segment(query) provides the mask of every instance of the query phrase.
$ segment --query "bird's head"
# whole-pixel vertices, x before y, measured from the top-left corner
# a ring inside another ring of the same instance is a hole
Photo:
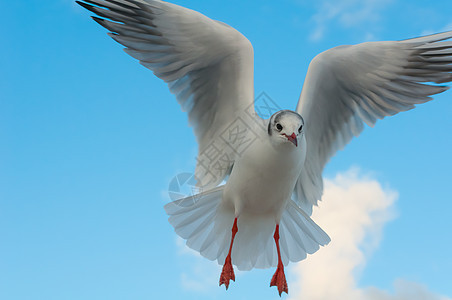
[[[299,138],[304,135],[303,129],[304,125],[304,121],[302,117],[297,113],[293,111],[287,110],[283,110],[277,112],[271,116],[269,120],[268,129],[268,134],[272,140],[274,142],[278,144],[292,143],[294,147],[298,147],[299,143]]]

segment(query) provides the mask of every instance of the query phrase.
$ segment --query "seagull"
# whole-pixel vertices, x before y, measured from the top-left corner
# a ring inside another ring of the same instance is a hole
[[[321,198],[323,189],[322,171],[329,159],[363,130],[365,123],[372,128],[379,119],[412,109],[417,105],[432,100],[431,96],[445,91],[449,87],[438,84],[452,82],[452,41],[452,31],[398,41],[369,42],[336,47],[319,54],[311,61],[296,109],[278,111],[265,121],[254,111],[254,77],[253,47],[246,37],[225,23],[213,20],[196,11],[163,1],[151,0],[85,0],[76,2],[97,15],[92,18],[109,31],[108,35],[126,47],[125,51],[167,84],[188,116],[199,146],[195,176],[201,191],[194,195],[168,203],[164,208],[176,233],[185,240],[188,246],[210,260],[217,260],[223,267],[218,283],[228,288],[231,280],[235,281],[234,266],[240,270],[277,267],[269,286],[276,286],[280,295],[289,292],[284,270],[288,263],[302,260],[330,242],[330,238],[310,217],[313,208]]]

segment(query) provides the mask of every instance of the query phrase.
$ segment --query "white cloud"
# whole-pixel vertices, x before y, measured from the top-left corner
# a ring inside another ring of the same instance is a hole
[[[291,269],[297,278],[297,282],[291,282],[291,299],[328,300],[344,299],[355,300],[452,300],[429,292],[427,288],[419,284],[400,280],[394,282],[395,290],[393,294],[373,287],[361,288],[357,287],[357,278],[361,270],[365,267],[366,259],[379,245],[382,235],[383,226],[394,217],[393,206],[398,194],[394,191],[382,188],[380,183],[375,180],[358,175],[358,170],[352,170],[343,174],[339,174],[332,180],[325,180],[325,193],[319,208],[314,210],[313,219],[330,235],[332,242],[304,261],[298,264]]]
[[[436,30],[429,29],[423,30],[420,34],[420,36],[428,35],[438,33],[452,30],[452,23],[449,23],[447,24],[441,28]]]
[[[194,265],[189,271],[181,274],[181,285],[185,290],[200,293],[210,293],[214,290],[218,290],[218,278],[221,270],[219,270],[210,264],[210,265],[203,263],[199,263]]]
[[[218,284],[218,277],[221,271],[221,267],[214,262],[209,261],[203,257],[197,252],[191,249],[185,245],[185,241],[178,236],[176,242],[179,250],[179,254],[186,259],[184,259],[185,263],[183,267],[185,271],[181,274],[180,279],[181,286],[186,290],[197,293],[210,293],[215,290],[217,290]]]
[[[332,25],[331,23],[337,22],[341,26],[345,28],[362,28],[363,26],[367,27],[378,22],[381,18],[380,14],[383,8],[387,6],[392,0],[323,0],[320,5],[319,12],[312,17],[315,24],[315,28],[310,35],[310,40],[314,41],[318,41],[322,39],[328,27]],[[372,32],[365,32],[367,36],[372,35]]]
[[[438,295],[431,292],[424,286],[418,283],[410,282],[401,279],[397,279],[394,283],[395,294],[393,294],[371,287],[364,290],[364,295],[363,300],[452,300],[445,296]]]

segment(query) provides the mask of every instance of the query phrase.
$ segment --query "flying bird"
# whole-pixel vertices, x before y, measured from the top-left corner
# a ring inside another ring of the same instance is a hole
[[[253,61],[253,49],[251,43],[239,32],[225,23],[213,20],[198,12],[167,2],[152,0],[85,0],[76,2],[96,14],[94,20],[110,31],[109,36],[126,47],[125,51],[167,83],[170,90],[187,113],[199,146],[195,175],[202,192],[170,203],[165,206],[170,222],[178,235],[187,240],[187,245],[209,259],[224,265],[218,283],[228,288],[231,279],[235,282],[234,265],[240,270],[277,267],[269,286],[276,286],[280,295],[289,291],[283,268],[289,263],[302,260],[330,242],[330,238],[310,217],[313,207],[321,198],[323,189],[322,172],[325,165],[332,156],[363,130],[365,123],[372,128],[378,119],[412,109],[417,105],[431,100],[431,96],[447,90],[447,86],[437,85],[452,81],[452,42],[444,40],[452,38],[452,31],[400,41],[371,42],[336,47],[319,54],[311,61],[296,109],[278,111],[267,120],[261,119],[254,110]]]

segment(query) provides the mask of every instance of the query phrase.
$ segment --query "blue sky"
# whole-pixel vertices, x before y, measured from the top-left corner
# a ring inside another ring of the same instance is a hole
[[[277,291],[268,287],[273,270],[256,270],[240,274],[227,292],[216,286],[219,270],[216,264],[195,256],[181,246],[167,220],[162,206],[169,200],[167,193],[168,184],[177,173],[194,171],[196,143],[186,117],[164,83],[122,51],[122,47],[107,36],[106,31],[89,18],[89,13],[68,0],[44,1],[1,1],[0,10],[5,12],[0,20],[1,43],[0,57],[0,299],[153,299],[157,298],[222,299],[277,298]],[[431,300],[438,295],[452,297],[450,280],[452,241],[451,199],[452,91],[447,91],[428,103],[410,111],[377,123],[376,128],[368,129],[332,159],[324,174],[328,179],[345,173],[353,166],[359,169],[359,178],[370,178],[379,183],[382,189],[398,195],[388,209],[392,215],[391,220],[383,223],[371,251],[362,250],[366,258],[353,273],[357,288],[373,287],[393,294],[394,282],[400,279],[425,287]],[[452,29],[452,2],[443,0],[433,2],[392,0],[376,1],[371,0],[305,1],[185,1],[173,2],[199,11],[210,17],[227,23],[239,30],[253,43],[255,54],[255,95],[265,91],[281,108],[295,108],[310,59],[320,52],[341,44],[353,44],[371,40],[396,40]],[[288,271],[289,288],[299,280],[294,267]]]

